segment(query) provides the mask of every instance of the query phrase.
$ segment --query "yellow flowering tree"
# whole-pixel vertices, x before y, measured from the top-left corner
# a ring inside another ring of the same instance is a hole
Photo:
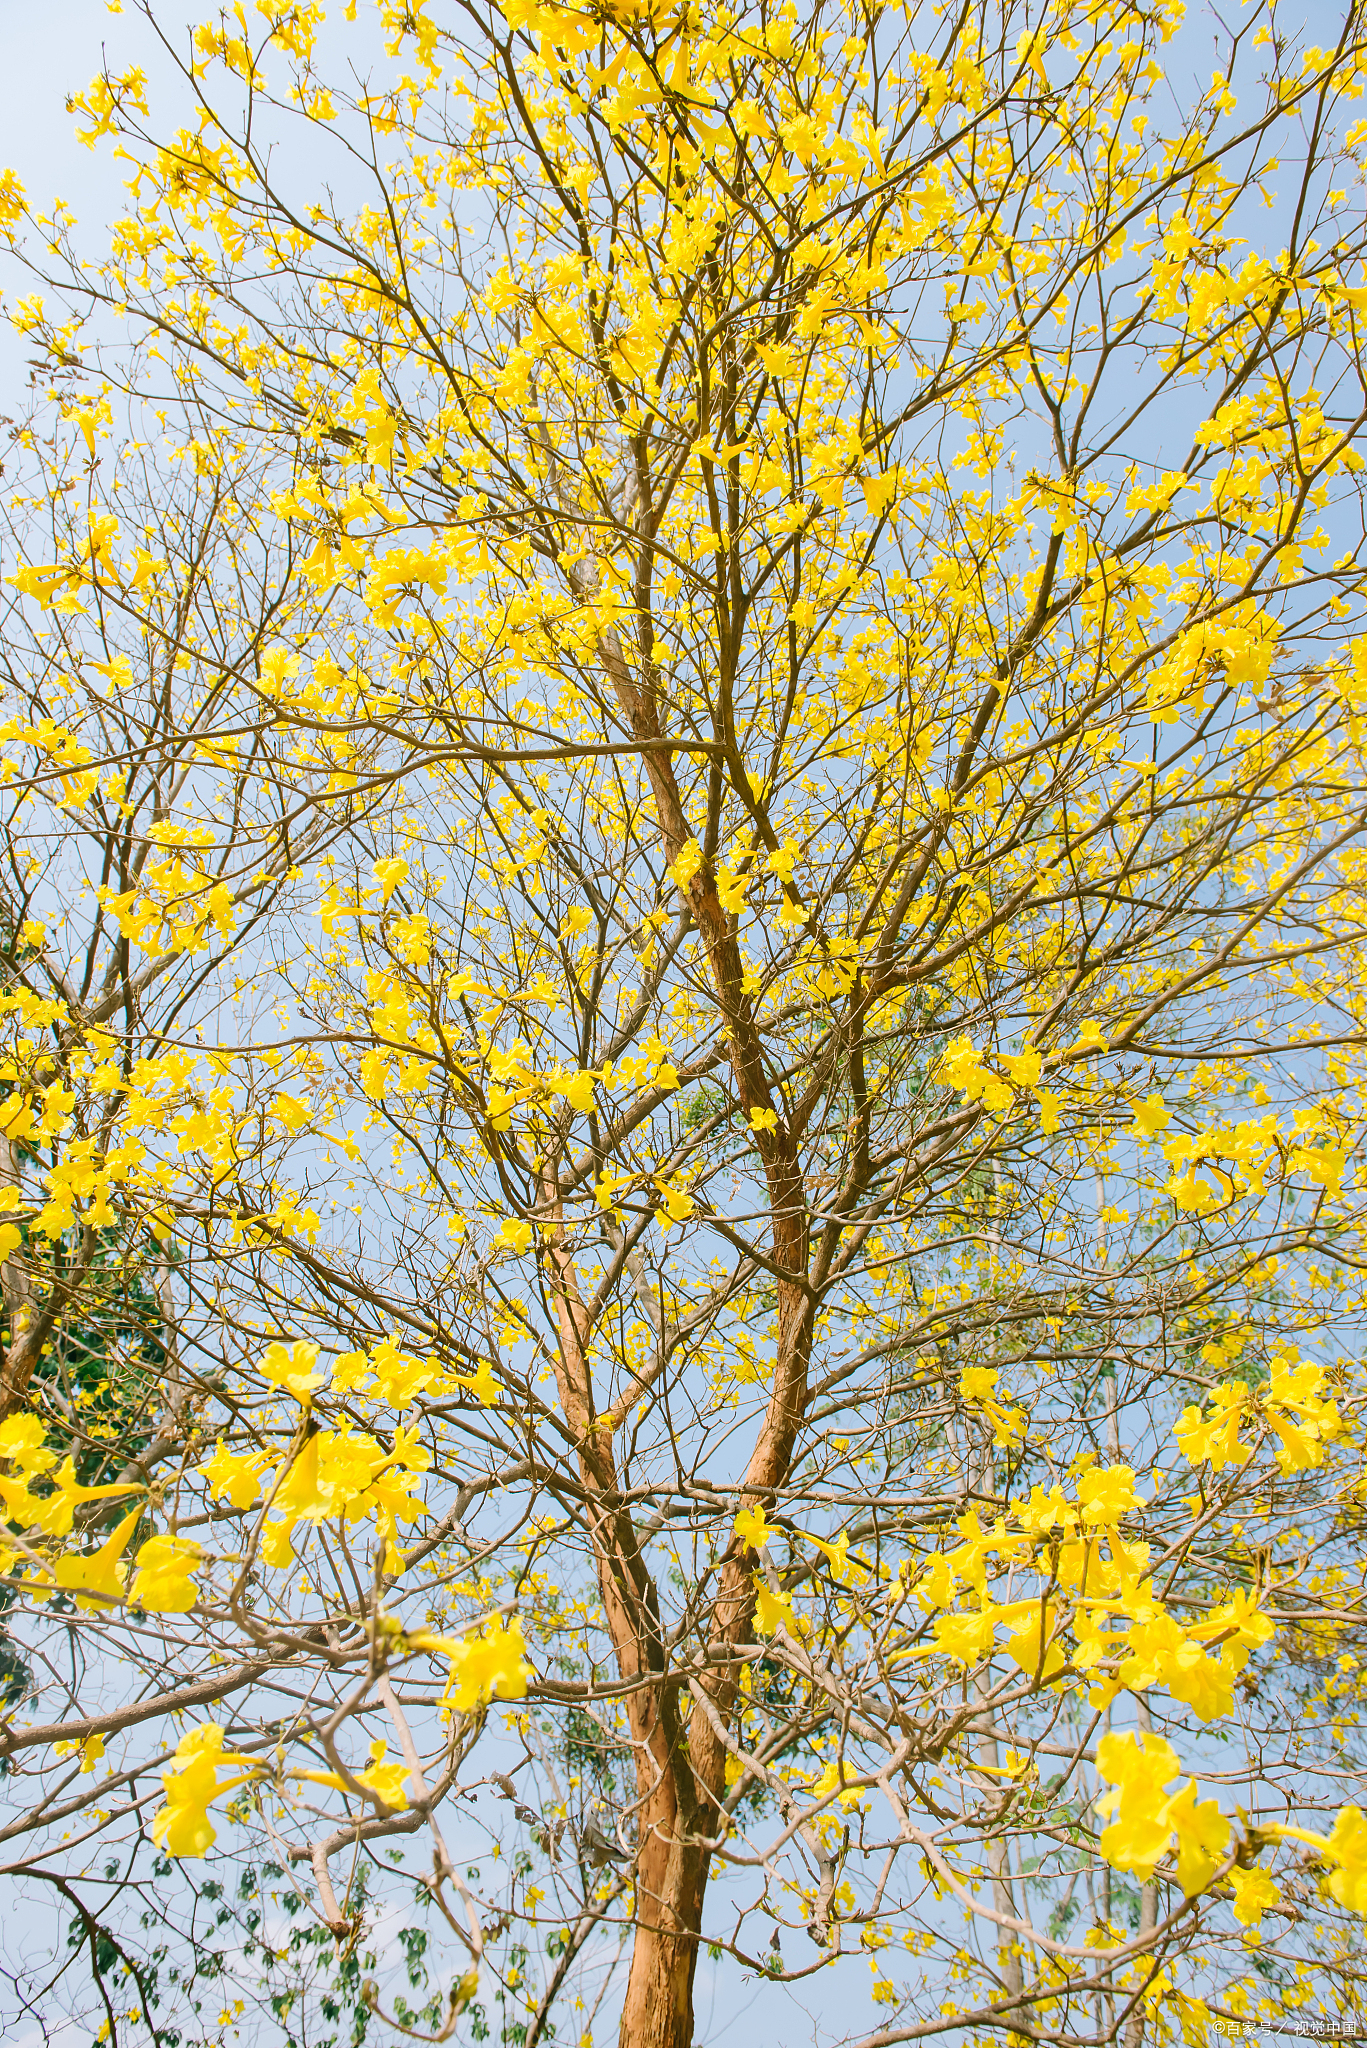
[[[785,1985],[820,1996],[832,2039],[1204,2040],[1214,2019],[1361,2019],[1363,1552],[1364,717],[1363,417],[1362,18],[1350,6],[1320,49],[1266,7],[1240,27],[1107,0],[1024,7],[389,5],[356,22],[269,0],[196,28],[169,109],[116,65],[73,102],[85,139],[117,138],[129,203],[98,266],[65,211],[0,192],[41,399],[15,436],[5,730],[4,1474],[11,1630],[26,1676],[2,1731],[22,1872],[80,1900],[88,1855],[287,1859],[357,2026],[418,2024],[357,1962],[386,1874],[374,1845],[427,1829],[442,1962],[429,2039],[501,2022],[505,2041],[616,2026],[625,2048],[691,2048],[699,1953],[763,1981],[774,2040],[793,2027]],[[64,1349],[113,1266],[157,1288],[161,1360],[94,1415]],[[456,1796],[485,1841],[477,1877],[442,1832]],[[1191,80],[1197,30],[1219,39],[1215,76]]]

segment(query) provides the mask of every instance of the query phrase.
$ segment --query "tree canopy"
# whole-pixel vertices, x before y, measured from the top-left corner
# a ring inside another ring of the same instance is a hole
[[[1314,31],[1253,0],[1236,19],[1120,0],[962,5],[405,0],[360,13],[258,0],[182,34],[152,0],[100,73],[70,111],[127,186],[107,247],[4,174],[7,309],[35,365],[6,464],[0,808],[0,1165],[3,1867],[24,1901],[25,1947],[5,1967],[14,2014],[76,2017],[127,2048],[420,2040],[702,2048],[716,1986],[764,2042],[1206,2043],[1215,2023],[1286,2016],[1361,2027],[1367,1875],[1360,1717],[1367,1665],[1363,1135],[1367,1134],[1367,577],[1363,477],[1367,39],[1356,4]]]

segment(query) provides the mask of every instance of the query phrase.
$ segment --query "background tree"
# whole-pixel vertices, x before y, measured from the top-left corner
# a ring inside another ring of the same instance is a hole
[[[777,1986],[857,1970],[826,2023],[866,2046],[979,2028],[1052,2041],[1199,2037],[1211,2014],[1357,2013],[1367,1828],[1353,1805],[1361,1616],[1362,638],[1361,367],[1361,20],[1349,9],[1325,49],[1294,46],[1268,9],[1183,31],[1159,9],[538,9],[381,8],[386,54],[296,6],[205,24],[181,64],[185,127],[152,120],[140,72],[106,73],[74,105],[133,160],[129,213],[100,272],[7,186],[8,232],[43,284],[17,311],[54,378],[15,504],[12,1049],[8,1415],[11,1616],[36,1692],[10,1715],[13,1871],[60,1888],[151,2026],[189,2024],[206,1974],[261,1988],[281,2028],[384,2024],[531,2043],[609,2015],[630,2048],[689,2048],[700,1946]],[[166,1338],[154,1440],[76,1473],[94,1431],[35,1374],[114,1247],[157,1274]],[[307,1942],[203,1933],[152,1983],[127,1898],[157,1865],[210,1851],[216,1799],[245,1901],[274,1881],[242,1845],[258,1830]],[[424,1828],[433,1854],[399,1987],[361,1975],[375,1917],[406,1885],[384,1848]],[[1170,89],[1205,33],[1219,33],[1215,80],[1174,116]],[[429,2020],[398,2005],[438,1960]],[[112,1841],[104,1918],[82,1901]]]

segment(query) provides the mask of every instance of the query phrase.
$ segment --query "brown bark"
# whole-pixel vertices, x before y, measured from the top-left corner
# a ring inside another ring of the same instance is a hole
[[[682,1843],[675,1834],[673,1840],[660,1839],[649,1855],[640,1856],[637,1866],[636,1931],[619,2035],[621,2048],[693,2048],[693,1988],[709,1859],[706,1850]]]
[[[625,1704],[635,1758],[637,1847],[634,1870],[637,1928],[620,2037],[638,2048],[692,2048],[692,1979],[707,1871],[707,1851],[695,1841],[696,1802],[675,1689],[668,1683],[655,1589],[645,1565],[631,1517],[621,1498],[611,1435],[595,1415],[586,1347],[587,1315],[563,1232],[560,1198],[548,1189],[543,1200],[543,1233],[558,1322],[557,1370],[562,1411],[577,1437],[580,1475],[591,1509],[598,1584],[619,1673],[634,1684]]]
[[[620,1676],[633,1684],[625,1705],[636,1762],[635,1936],[620,2033],[621,2048],[692,2048],[692,1993],[710,1856],[724,1797],[725,1749],[715,1730],[696,1717],[685,1731],[676,1684],[668,1672],[655,1590],[621,1494],[609,1419],[596,1416],[588,1357],[588,1318],[564,1235],[559,1191],[549,1177],[542,1190],[541,1221],[559,1334],[557,1370],[562,1411],[576,1439],[581,1478],[590,1507],[599,1587]],[[769,1205],[772,1254],[777,1276],[778,1344],[773,1389],[741,1489],[747,1500],[771,1499],[787,1474],[806,1401],[812,1318],[807,1283],[809,1224],[796,1140],[780,1113],[777,1129],[757,1134]],[[736,1092],[742,1109],[774,1108],[736,937],[718,898],[715,875],[706,861],[688,888],[689,905],[704,948],[730,1052]],[[653,686],[638,687],[619,642],[612,635],[599,644],[602,662],[642,751],[665,855],[672,865],[691,836],[669,754],[664,748]],[[730,1653],[748,1631],[754,1603],[750,1559],[736,1548],[724,1563],[708,1636],[715,1664],[706,1688],[721,1725],[730,1726],[739,1671]]]

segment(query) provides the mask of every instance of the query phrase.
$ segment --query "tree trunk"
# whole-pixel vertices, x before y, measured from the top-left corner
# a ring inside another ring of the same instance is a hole
[[[620,2033],[621,2048],[693,2048],[692,1992],[710,1855],[704,1841],[718,1829],[725,1781],[725,1750],[713,1731],[696,1723],[686,1738],[660,1626],[656,1594],[617,1480],[610,1431],[596,1430],[588,1351],[587,1317],[564,1240],[559,1188],[548,1185],[543,1203],[552,1227],[546,1234],[560,1326],[558,1373],[563,1411],[578,1439],[582,1477],[601,1510],[594,1544],[606,1622],[623,1678],[656,1680],[628,1695],[627,1712],[637,1763],[635,1937]],[[754,1131],[769,1201],[772,1257],[777,1271],[777,1353],[771,1397],[737,1497],[742,1505],[771,1499],[786,1477],[805,1407],[813,1316],[808,1285],[808,1213],[797,1140],[771,1090],[736,932],[721,905],[712,864],[705,858],[684,892],[705,950],[728,1045],[737,1103],[747,1118],[756,1108],[770,1113],[770,1124]],[[638,683],[614,630],[599,638],[598,655],[641,748],[665,860],[675,863],[692,834],[669,754],[661,745],[657,675],[645,646]],[[752,1558],[737,1542],[724,1563],[709,1635],[719,1665],[707,1682],[713,1708],[723,1726],[732,1720],[736,1682],[730,1654],[753,1614]],[[596,571],[580,585],[597,588]]]
[[[667,1841],[652,1834],[641,1846],[636,1872],[636,1927],[630,1971],[620,2026],[620,2048],[693,2048],[693,1987],[709,1858],[706,1850],[680,1841],[676,1835]]]

